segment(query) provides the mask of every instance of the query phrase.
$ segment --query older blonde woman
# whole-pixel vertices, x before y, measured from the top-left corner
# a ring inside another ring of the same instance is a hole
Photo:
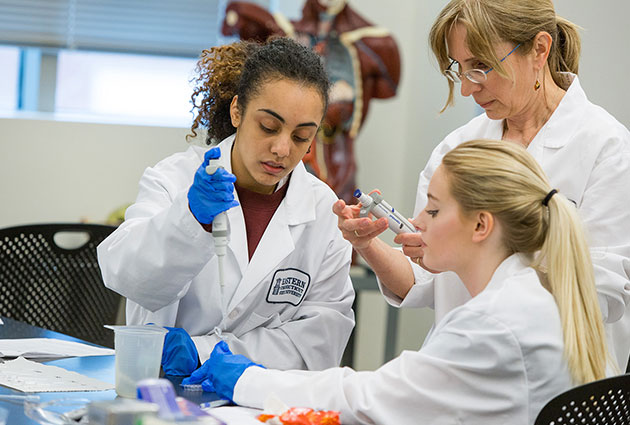
[[[554,187],[574,204],[586,226],[594,267],[599,301],[608,336],[609,347],[621,369],[625,370],[630,352],[630,235],[630,132],[604,110],[589,101],[577,77],[580,47],[580,39],[575,25],[557,16],[550,0],[454,0],[446,4],[430,31],[431,46],[449,86],[447,106],[452,103],[455,87],[459,83],[462,96],[471,97],[485,112],[451,133],[436,147],[419,180],[416,202],[416,214],[427,205],[427,187],[444,154],[465,141],[477,138],[496,139],[525,146],[542,167]],[[454,274],[432,275],[425,270],[423,236],[419,234],[398,235],[395,241],[403,245],[404,255],[376,238],[388,225],[382,220],[371,222],[365,218],[359,218],[356,209],[338,202],[333,209],[340,217],[339,226],[345,237],[367,261],[379,277],[383,292],[390,303],[397,306],[429,306],[435,308],[437,324],[449,311],[471,298],[460,281]]]

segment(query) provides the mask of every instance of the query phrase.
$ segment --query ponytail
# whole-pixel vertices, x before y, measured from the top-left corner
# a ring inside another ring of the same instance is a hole
[[[554,194],[541,167],[523,147],[512,142],[487,140],[476,140],[461,144],[446,154],[441,162],[448,176],[450,191],[464,214],[476,211],[488,211],[502,224],[504,244],[510,252],[534,255],[533,267],[547,276],[546,287],[553,295],[559,310],[564,336],[564,351],[571,375],[576,383],[584,383],[604,378],[607,354],[603,322],[596,293],[593,268],[583,229],[575,207],[560,193]]]
[[[561,87],[565,86],[559,73],[564,72],[570,72],[578,75],[581,47],[581,42],[578,30],[578,26],[567,20],[557,16],[556,19],[557,33],[552,35],[554,39],[553,44],[547,61],[553,79],[556,84]]]
[[[564,350],[571,374],[577,383],[584,383],[605,378],[606,349],[604,329],[596,293],[593,268],[583,228],[575,208],[565,197],[555,195],[548,202],[549,225],[546,237],[534,266],[541,271],[546,270],[549,289],[555,299],[559,309],[564,335]]]

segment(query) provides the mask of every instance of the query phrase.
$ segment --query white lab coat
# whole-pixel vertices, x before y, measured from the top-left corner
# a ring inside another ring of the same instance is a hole
[[[594,264],[597,289],[607,334],[608,349],[624,372],[630,353],[630,132],[603,109],[589,102],[575,74],[565,74],[568,90],[556,110],[527,148],[546,173],[552,186],[575,203],[585,226]],[[416,278],[414,285],[403,301],[384,287],[380,288],[390,304],[403,307],[433,307],[437,323],[451,310],[471,298],[469,294],[455,273],[430,274],[410,261]],[[451,133],[435,148],[419,180],[414,217],[424,208],[427,202],[426,195],[431,177],[446,153],[463,142],[479,138],[502,139],[503,120],[490,120],[485,113]]]
[[[182,327],[192,334],[202,362],[206,360],[215,344],[223,338],[234,352],[243,354],[258,362],[273,368],[318,370],[338,365],[354,324],[352,308],[354,293],[349,275],[351,245],[342,238],[332,207],[337,198],[329,187],[306,171],[301,162],[292,172],[287,192],[264,233],[251,260],[248,256],[245,222],[240,205],[226,211],[232,234],[224,260],[226,312],[222,312],[217,260],[212,236],[202,228],[189,210],[187,192],[208,148],[192,146],[184,152],[172,155],[144,172],[136,202],[126,210],[126,221],[98,246],[98,255],[105,285],[127,298],[127,324],[140,324],[152,322],[160,325]],[[230,154],[234,136],[221,142],[221,166],[231,172]]]
[[[563,334],[558,309],[552,295],[542,287],[537,275],[520,254],[514,254],[500,264],[485,289],[475,297],[446,314],[433,330],[419,351],[406,351],[374,372],[356,372],[348,368],[332,368],[322,372],[290,371],[282,372],[253,367],[247,369],[235,385],[234,400],[239,405],[261,408],[268,395],[272,393],[289,406],[305,406],[320,409],[340,410],[342,423],[407,424],[436,424],[531,425],[542,407],[554,396],[570,388],[572,383],[563,352]]]

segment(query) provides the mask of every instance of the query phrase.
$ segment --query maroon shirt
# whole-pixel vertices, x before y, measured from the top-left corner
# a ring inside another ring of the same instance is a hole
[[[289,185],[287,181],[281,189],[269,195],[257,193],[235,185],[241,207],[243,212],[247,237],[249,259],[251,259],[261,238],[273,215],[282,201],[287,191]]]

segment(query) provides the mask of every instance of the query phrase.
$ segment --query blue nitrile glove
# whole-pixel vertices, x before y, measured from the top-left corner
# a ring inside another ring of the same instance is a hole
[[[219,158],[221,154],[220,148],[215,147],[205,152],[204,161],[195,173],[194,180],[188,192],[188,200],[190,209],[197,221],[203,224],[210,224],[216,215],[238,205],[238,203],[234,198],[234,184],[236,177],[221,167],[212,175],[207,174],[206,169],[210,160]]]
[[[181,385],[196,385],[201,384],[203,391],[208,392],[216,392],[212,383],[210,379],[210,359],[208,359],[196,370],[188,377],[183,379],[181,382]]]
[[[233,354],[225,341],[219,341],[215,346],[208,360],[188,378],[183,379],[182,384],[197,384],[201,382],[203,390],[209,392],[213,391],[223,398],[233,401],[234,388],[238,380],[246,369],[252,366],[265,367],[253,362],[245,356]]]
[[[188,376],[198,367],[199,363],[198,353],[195,345],[192,339],[184,329],[171,327],[163,327],[169,331],[165,336],[161,362],[165,375],[184,376]]]

